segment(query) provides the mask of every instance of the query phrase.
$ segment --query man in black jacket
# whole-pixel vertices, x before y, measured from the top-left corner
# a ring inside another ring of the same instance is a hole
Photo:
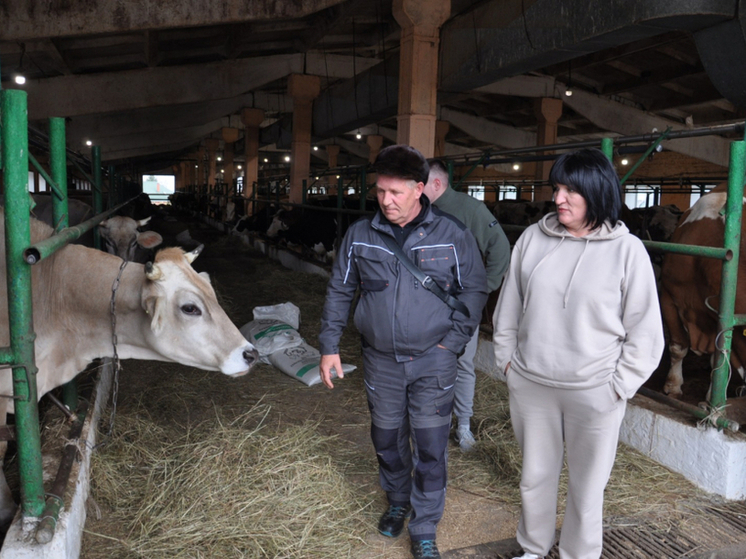
[[[321,379],[327,387],[333,388],[332,369],[342,377],[338,345],[356,290],[361,292],[354,319],[362,338],[365,383],[371,417],[371,436],[378,457],[380,481],[390,503],[379,522],[378,531],[385,536],[396,537],[403,531],[405,519],[412,515],[408,526],[414,558],[440,558],[436,544],[436,526],[444,511],[446,479],[446,454],[457,371],[456,360],[478,326],[487,295],[486,275],[477,244],[469,230],[459,220],[431,206],[423,191],[430,170],[427,161],[417,150],[401,144],[382,149],[374,163],[379,210],[374,217],[361,219],[350,227],[340,247],[328,286],[319,339],[321,354]],[[441,298],[422,284],[394,253],[385,240],[386,235],[428,277],[442,290]]]

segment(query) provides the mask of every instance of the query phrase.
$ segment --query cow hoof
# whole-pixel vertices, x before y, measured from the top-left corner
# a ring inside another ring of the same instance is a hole
[[[680,398],[683,394],[682,390],[680,385],[670,384],[672,383],[666,383],[663,388],[663,393],[667,395],[672,398]]]

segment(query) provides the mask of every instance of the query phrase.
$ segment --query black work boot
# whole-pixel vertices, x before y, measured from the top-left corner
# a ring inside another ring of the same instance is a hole
[[[388,537],[395,538],[399,536],[403,530],[405,519],[410,516],[412,509],[411,505],[408,504],[403,506],[390,505],[381,517],[379,521],[378,528],[379,533]]]
[[[435,540],[424,540],[420,541],[411,541],[411,551],[414,559],[441,559],[441,556],[438,550]]]

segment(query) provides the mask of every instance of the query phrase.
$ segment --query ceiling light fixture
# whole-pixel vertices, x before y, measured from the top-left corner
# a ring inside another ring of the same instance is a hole
[[[621,164],[624,166],[628,165],[629,161],[627,158],[623,158],[621,161]]]
[[[571,61],[568,61],[568,79],[567,86],[565,92],[565,96],[569,97],[573,95],[572,85],[571,68]]]
[[[21,51],[19,60],[19,64],[17,72],[13,74],[13,81],[18,85],[24,85],[26,82],[26,78],[23,72],[23,61],[25,53],[26,48],[24,43],[20,43]]]
[[[520,170],[521,166],[519,162],[518,164],[517,162],[513,164],[512,168],[517,171]]]
[[[290,162],[291,159],[289,155],[286,155],[284,158],[284,159],[286,162]]]
[[[356,139],[360,140],[361,138],[362,140],[362,135],[359,129],[358,132],[356,134]]]
[[[86,140],[86,143],[85,141],[86,146],[90,146],[89,147],[93,145],[93,142],[90,140]]]

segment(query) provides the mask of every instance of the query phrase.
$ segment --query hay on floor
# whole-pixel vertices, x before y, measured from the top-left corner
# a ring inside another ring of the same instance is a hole
[[[347,557],[364,536],[363,511],[368,505],[332,461],[325,447],[334,443],[333,438],[321,436],[313,423],[298,426],[270,427],[264,420],[269,410],[266,405],[258,405],[228,424],[219,417],[182,432],[168,431],[149,420],[132,415],[117,417],[117,435],[100,454],[94,454],[94,493],[99,504],[106,505],[127,525],[127,535],[120,540],[124,548],[134,556],[153,557]]]

